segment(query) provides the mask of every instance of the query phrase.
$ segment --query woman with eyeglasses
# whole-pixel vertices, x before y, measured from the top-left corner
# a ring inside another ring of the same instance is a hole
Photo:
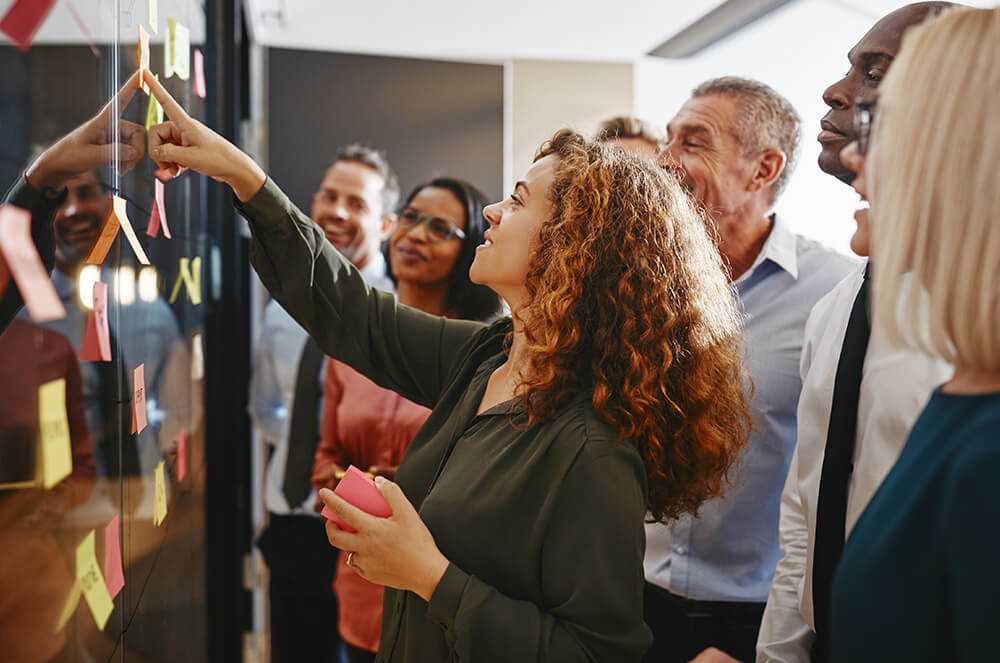
[[[405,201],[384,251],[390,275],[395,284],[399,303],[435,315],[486,322],[500,314],[500,302],[493,291],[468,279],[476,247],[483,243],[485,198],[475,187],[458,178],[438,178],[415,188]],[[313,482],[317,490],[335,488],[346,467],[353,465],[392,480],[407,447],[431,411],[375,383],[338,360],[328,358],[325,373],[323,422],[313,470]],[[347,554],[339,556],[333,587],[338,600],[338,627],[350,663],[372,662],[378,649],[384,588],[366,580],[347,566]],[[322,511],[323,502],[317,499],[316,512]]]
[[[1000,10],[955,9],[907,32],[900,52],[881,86],[870,142],[846,148],[843,162],[859,173],[856,188],[870,200],[873,263],[874,333],[883,333],[898,347],[914,349],[946,359],[955,366],[951,379],[936,389],[909,434],[901,454],[850,533],[834,578],[830,605],[831,660],[847,662],[997,661],[996,625],[1000,620],[1000,574],[996,573],[1000,550],[1000,499],[995,488],[1000,465],[1000,188],[995,180],[1000,169],[1000,133],[996,119],[995,93],[1000,87]]]

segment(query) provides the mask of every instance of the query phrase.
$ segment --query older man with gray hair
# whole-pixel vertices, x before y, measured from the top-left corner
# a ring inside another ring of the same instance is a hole
[[[685,516],[668,526],[653,524],[647,526],[645,615],[655,637],[645,661],[689,661],[708,647],[715,647],[742,661],[752,661],[765,602],[780,552],[778,542],[780,495],[795,444],[797,402],[801,387],[799,364],[806,319],[813,305],[853,269],[854,261],[796,233],[772,211],[792,172],[799,142],[800,118],[789,102],[765,84],[736,77],[723,77],[700,84],[667,126],[667,143],[658,160],[674,173],[703,208],[717,239],[744,316],[746,366],[752,382],[754,426],[751,441],[738,466],[726,497],[707,503],[696,517]]]

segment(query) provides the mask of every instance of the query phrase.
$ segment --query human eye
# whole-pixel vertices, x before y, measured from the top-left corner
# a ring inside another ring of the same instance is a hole
[[[523,206],[524,204],[521,198],[513,191],[510,195],[511,201],[516,205]]]
[[[864,78],[865,83],[870,86],[877,87],[883,79],[885,72],[881,67],[871,67],[865,71]]]
[[[400,220],[408,225],[412,225],[416,223],[418,216],[417,212],[410,208],[406,208],[400,215]]]
[[[446,220],[439,218],[432,218],[428,224],[430,232],[439,238],[443,239],[448,238],[451,234],[451,224]]]

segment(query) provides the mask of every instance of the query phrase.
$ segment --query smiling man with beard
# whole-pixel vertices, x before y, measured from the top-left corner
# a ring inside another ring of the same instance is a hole
[[[268,465],[265,498],[270,520],[258,542],[270,570],[271,660],[275,663],[305,660],[321,662],[337,660],[337,643],[316,633],[331,634],[336,641],[337,603],[331,586],[338,554],[328,543],[319,517],[312,508],[317,496],[310,482],[320,430],[319,423],[323,409],[324,357],[303,328],[273,299],[266,307],[254,350],[249,412],[266,443],[273,448]],[[380,246],[395,223],[394,209],[399,195],[397,179],[382,152],[358,145],[349,145],[338,150],[312,198],[311,219],[323,229],[326,239],[356,266],[369,285],[384,291],[393,291]]]
[[[753,434],[725,497],[704,504],[697,517],[683,516],[669,525],[647,524],[645,617],[654,634],[654,644],[644,660],[661,662],[688,661],[708,647],[716,647],[741,660],[751,660],[774,568],[780,554],[778,543],[778,513],[782,488],[795,443],[796,407],[801,386],[799,367],[805,321],[813,305],[851,271],[854,261],[795,233],[772,209],[787,182],[795,160],[800,130],[799,117],[788,101],[763,83],[727,76],[700,84],[667,126],[667,142],[659,163],[675,173],[705,210],[707,221],[712,225],[743,315],[745,331],[745,366],[753,382]]]

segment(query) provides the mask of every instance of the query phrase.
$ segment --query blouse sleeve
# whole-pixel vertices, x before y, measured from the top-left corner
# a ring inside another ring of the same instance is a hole
[[[645,541],[643,521],[646,512],[645,477],[638,454],[621,444],[612,449],[580,459],[560,488],[542,556],[542,583],[547,605],[509,598],[478,578],[450,564],[428,604],[428,616],[445,629],[447,640],[462,661],[516,660],[521,661],[640,661],[652,638],[643,618],[643,560]]]
[[[245,204],[234,199],[237,210],[248,220],[252,234],[250,249],[251,262],[270,293],[316,340],[324,353],[347,364],[383,387],[394,391],[415,402],[432,407],[464,354],[463,348],[485,326],[480,323],[444,319],[397,303],[393,295],[379,291],[367,284],[356,268],[327,241],[321,229],[292,203],[269,178],[260,191]]]

